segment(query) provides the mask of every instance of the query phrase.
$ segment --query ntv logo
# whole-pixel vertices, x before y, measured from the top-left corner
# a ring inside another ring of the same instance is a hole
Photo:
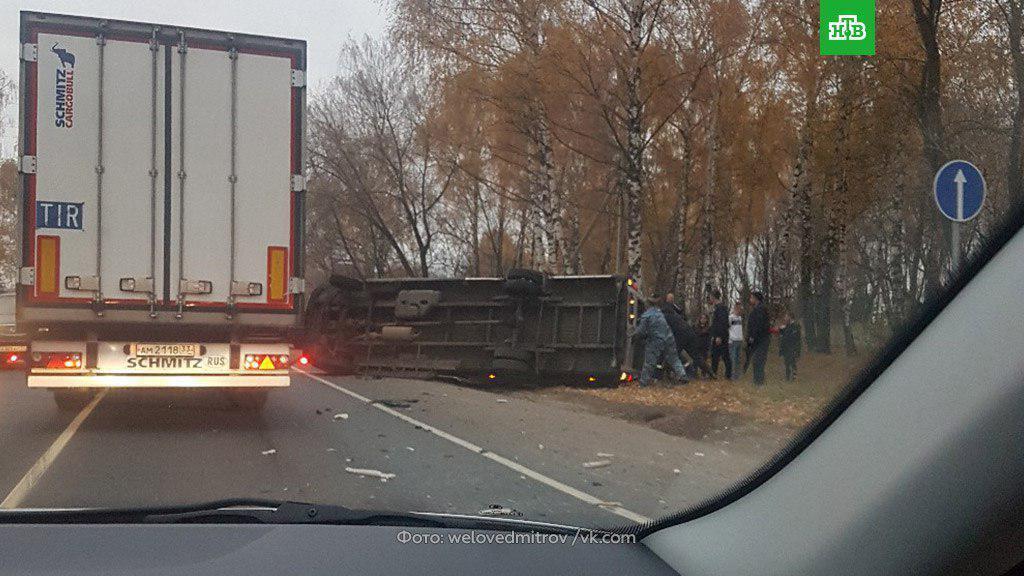
[[[55,86],[55,127],[72,129],[74,117],[74,78],[75,56],[66,49],[61,47],[57,43],[52,46],[51,51],[58,56],[59,64],[55,70],[56,75]]]
[[[828,39],[831,41],[860,41],[866,39],[867,35],[867,26],[863,23],[859,21],[856,15],[839,15],[837,21],[828,22]]]

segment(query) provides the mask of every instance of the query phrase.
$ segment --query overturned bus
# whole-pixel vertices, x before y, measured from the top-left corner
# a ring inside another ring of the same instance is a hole
[[[449,377],[485,382],[491,381],[528,384],[553,383],[583,383],[603,386],[632,378],[634,351],[632,336],[640,307],[640,289],[632,279],[622,276],[547,276],[533,270],[512,270],[505,278],[415,278],[359,280],[337,275],[311,294],[305,316],[306,350],[315,366],[328,372],[397,375],[426,378]]]

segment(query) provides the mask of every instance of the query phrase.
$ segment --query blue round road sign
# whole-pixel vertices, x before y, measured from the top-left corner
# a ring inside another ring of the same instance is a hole
[[[961,160],[947,162],[936,174],[933,185],[934,197],[939,210],[948,218],[956,222],[967,222],[979,214],[983,205],[986,193],[986,184],[983,176],[979,169],[969,162]]]

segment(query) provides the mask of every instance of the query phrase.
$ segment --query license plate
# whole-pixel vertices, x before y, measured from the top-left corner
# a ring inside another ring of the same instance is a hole
[[[134,356],[145,357],[197,357],[200,353],[200,348],[198,344],[168,343],[137,343],[132,346]]]

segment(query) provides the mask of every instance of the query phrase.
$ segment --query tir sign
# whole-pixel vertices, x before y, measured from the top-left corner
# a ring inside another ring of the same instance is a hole
[[[54,201],[36,201],[36,228],[83,230],[83,203],[60,202]]]

